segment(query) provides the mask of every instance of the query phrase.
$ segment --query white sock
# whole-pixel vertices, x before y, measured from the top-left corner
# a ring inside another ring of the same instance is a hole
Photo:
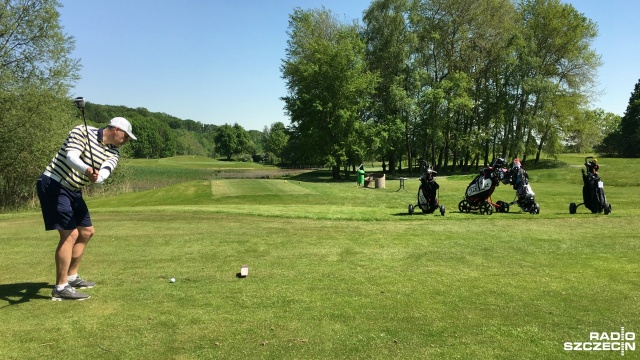
[[[75,275],[68,275],[67,278],[68,282],[71,282],[77,279],[78,278],[78,274],[73,274]]]
[[[55,286],[57,291],[62,291],[67,285],[68,287],[68,283],[64,283],[66,284],[58,285]]]

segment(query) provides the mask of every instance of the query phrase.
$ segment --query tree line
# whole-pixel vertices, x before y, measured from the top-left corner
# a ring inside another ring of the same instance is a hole
[[[281,162],[284,151],[288,138],[286,126],[281,122],[276,122],[269,127],[265,126],[264,131],[252,130],[247,130],[238,123],[221,125],[205,124],[189,119],[185,120],[160,112],[152,112],[143,107],[131,108],[124,106],[103,105],[86,102],[85,115],[90,124],[99,127],[105,127],[113,117],[120,116],[127,118],[132,124],[137,140],[130,143],[122,149],[124,155],[133,158],[162,158],[183,155],[194,155],[210,157],[222,157],[227,160],[250,161],[256,161],[273,164]]]
[[[601,143],[594,148],[603,155],[635,158],[640,157],[640,80],[638,80],[630,97],[625,113],[620,122],[609,131]]]
[[[588,151],[621,121],[617,115],[589,109],[589,101],[595,90],[595,74],[602,61],[591,45],[597,34],[597,25],[572,6],[555,0],[374,0],[364,12],[362,21],[342,22],[329,9],[296,10],[290,15],[286,53],[281,69],[289,92],[283,98],[286,110],[291,118],[291,156],[300,161],[313,161],[332,165],[336,179],[341,169],[359,163],[368,155],[386,161],[392,173],[404,158],[410,171],[416,159],[425,159],[439,169],[453,171],[486,165],[495,157],[519,157],[525,162],[532,156],[537,163],[542,152],[555,156],[568,145],[577,151]],[[312,144],[313,154],[293,150],[296,144]]]

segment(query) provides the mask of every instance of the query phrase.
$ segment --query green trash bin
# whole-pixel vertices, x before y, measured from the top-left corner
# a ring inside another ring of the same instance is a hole
[[[365,172],[363,169],[359,169],[357,172],[357,185],[360,186],[364,184]]]

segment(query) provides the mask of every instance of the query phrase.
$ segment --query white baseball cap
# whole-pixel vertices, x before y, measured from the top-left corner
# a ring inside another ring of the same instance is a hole
[[[129,121],[123,117],[116,117],[112,119],[111,118],[109,125],[110,126],[119,128],[127,133],[129,137],[133,140],[137,140],[136,136],[134,135],[132,131],[132,127]]]

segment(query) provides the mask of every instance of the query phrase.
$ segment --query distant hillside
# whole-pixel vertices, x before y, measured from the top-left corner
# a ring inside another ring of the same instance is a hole
[[[182,129],[197,132],[215,132],[219,125],[207,124],[188,119],[183,119],[161,112],[151,112],[145,108],[141,107],[135,108],[130,108],[125,106],[107,105],[103,105],[87,102],[85,112],[87,119],[97,124],[106,124],[113,117],[121,116],[126,118],[133,117],[137,117],[150,118],[164,122],[172,129]]]
[[[89,123],[98,126],[105,126],[114,117],[125,117],[131,122],[138,140],[131,143],[127,148],[128,155],[134,158],[162,158],[180,155],[195,155],[213,157],[217,155],[214,137],[220,126],[212,124],[205,124],[189,119],[185,120],[162,112],[153,112],[141,107],[135,109],[124,106],[104,105],[87,102],[85,106],[85,115]],[[252,143],[252,152],[248,155],[263,154],[263,135],[261,131],[250,129],[247,133]]]

